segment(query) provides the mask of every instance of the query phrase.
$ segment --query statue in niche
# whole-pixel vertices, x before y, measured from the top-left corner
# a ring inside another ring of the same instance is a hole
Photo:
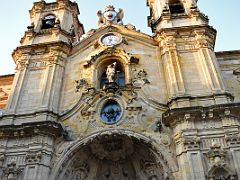
[[[106,73],[107,77],[109,83],[115,82],[116,67],[117,63],[115,62],[113,63],[109,65],[108,65]]]

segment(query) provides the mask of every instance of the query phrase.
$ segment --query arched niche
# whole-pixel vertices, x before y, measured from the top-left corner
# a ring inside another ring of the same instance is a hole
[[[125,84],[129,83],[129,67],[128,65],[122,57],[113,55],[113,56],[106,57],[102,59],[99,60],[94,66],[94,73],[95,85],[97,89],[102,88],[103,88],[104,84],[108,82],[106,73],[108,66],[116,62],[116,67],[115,72],[116,70],[115,78],[115,82],[121,87],[125,86]]]
[[[121,61],[113,57],[105,60],[104,60],[98,68],[98,79],[99,85],[97,85],[101,88],[105,87],[104,86],[108,81],[106,72],[109,65],[116,63],[116,67],[115,69],[116,73],[115,78],[115,82],[121,87],[125,86],[125,81],[126,83],[125,76],[125,68]]]
[[[92,72],[92,83],[94,87],[94,88],[99,89],[101,86],[101,79],[104,74],[106,71],[108,65],[115,62],[117,63],[117,69],[121,70],[120,73],[125,76],[124,77],[125,84],[127,84],[131,83],[131,77],[130,73],[132,66],[132,65],[137,64],[139,63],[139,59],[131,54],[130,53],[126,53],[124,50],[110,47],[106,49],[91,57],[91,59],[85,63],[83,64],[84,68],[91,68]]]
[[[172,159],[164,156],[165,152],[156,146],[152,140],[142,135],[133,132],[122,130],[107,130],[109,131],[100,132],[93,134],[86,138],[72,145],[60,158],[53,168],[50,180],[75,180],[79,179],[88,180],[123,179],[130,180],[159,180],[174,179],[172,173],[173,172],[177,171],[177,167]]]
[[[217,164],[215,165],[209,170],[208,175],[208,180],[236,180],[237,178],[233,171],[232,171],[230,167],[229,167],[225,164]]]

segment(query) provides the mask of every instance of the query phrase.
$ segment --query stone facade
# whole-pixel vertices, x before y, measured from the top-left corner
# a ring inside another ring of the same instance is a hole
[[[13,56],[16,66],[16,71],[14,75],[0,77],[0,106],[1,110],[0,121],[0,178],[8,180],[96,180],[120,179],[153,180],[202,180],[239,179],[240,175],[240,93],[240,51],[214,52],[216,30],[208,25],[208,18],[198,10],[196,0],[146,0],[150,9],[149,24],[153,32],[152,36],[137,31],[134,25],[123,23],[124,13],[122,9],[117,10],[112,6],[108,6],[104,12],[98,11],[98,28],[85,33],[83,26],[76,17],[79,13],[77,4],[67,0],[58,0],[50,4],[44,1],[36,2],[30,11],[31,23],[21,41],[21,46],[14,49]],[[107,68],[115,62],[113,81],[110,82],[106,74]]]
[[[7,102],[11,89],[14,76],[15,75],[3,75],[5,76],[0,76],[0,109],[4,109],[7,103]]]

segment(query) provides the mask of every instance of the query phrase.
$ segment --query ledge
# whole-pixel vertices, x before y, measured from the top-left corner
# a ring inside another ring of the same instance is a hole
[[[58,137],[63,135],[64,130],[61,124],[57,122],[49,121],[43,121],[45,122],[40,122],[24,123],[20,125],[6,125],[0,126],[0,137],[10,137],[23,136],[27,136],[41,134],[46,134]]]

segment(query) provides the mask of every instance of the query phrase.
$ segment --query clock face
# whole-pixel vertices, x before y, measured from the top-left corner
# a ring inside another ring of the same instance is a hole
[[[104,35],[101,39],[101,41],[104,45],[109,46],[113,46],[118,44],[121,43],[121,37],[114,34],[106,34],[108,35]]]

